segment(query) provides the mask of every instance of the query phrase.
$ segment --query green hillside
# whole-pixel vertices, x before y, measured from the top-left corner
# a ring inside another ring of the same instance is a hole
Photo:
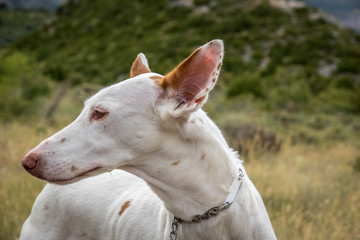
[[[40,10],[24,10],[26,9],[8,10],[4,9],[0,7],[0,48],[6,47],[18,39],[22,37],[26,36],[42,26],[46,19],[49,19],[53,14],[49,12]]]
[[[210,1],[195,1],[195,7],[171,7],[171,1],[164,0],[143,2],[130,0],[120,2],[112,0],[84,0],[77,4],[73,2],[59,10],[57,20],[14,45],[14,49],[24,50],[36,56],[37,61],[45,62],[45,73],[59,81],[70,78],[75,82],[91,82],[103,84],[113,83],[116,78],[123,79],[127,77],[130,64],[138,52],[144,52],[148,57],[155,72],[164,73],[168,71],[196,47],[214,38],[224,39],[226,46],[226,56],[222,74],[228,86],[227,96],[236,96],[240,94],[249,94],[265,103],[263,107],[270,109],[288,108],[292,110],[320,108],[324,111],[360,112],[360,106],[360,36],[349,30],[345,30],[323,19],[315,9],[303,8],[287,12],[273,7],[265,2],[256,6],[249,6],[249,1],[237,1],[233,0],[219,1],[215,6],[209,5]],[[206,5],[209,11],[199,12],[199,4]],[[327,104],[319,106],[316,99]]]

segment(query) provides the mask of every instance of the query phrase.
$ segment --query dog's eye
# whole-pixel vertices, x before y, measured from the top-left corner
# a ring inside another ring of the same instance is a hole
[[[104,110],[95,109],[92,114],[90,118],[90,120],[97,120],[102,118],[109,113]]]

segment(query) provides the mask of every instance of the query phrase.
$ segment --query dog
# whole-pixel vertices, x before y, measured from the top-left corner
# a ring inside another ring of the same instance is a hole
[[[84,102],[84,108],[75,121],[57,133],[42,142],[27,154],[22,161],[23,166],[31,175],[49,182],[36,199],[30,215],[23,225],[20,236],[20,240],[101,239],[243,239],[266,240],[276,239],[270,220],[260,195],[248,177],[243,166],[236,153],[230,149],[220,131],[201,108],[206,101],[218,78],[224,55],[224,48],[222,40],[214,40],[197,49],[166,76],[151,72],[145,55],[140,53],[132,65],[129,79],[103,89]]]

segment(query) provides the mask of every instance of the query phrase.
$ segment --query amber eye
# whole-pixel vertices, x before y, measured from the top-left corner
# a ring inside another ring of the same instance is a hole
[[[98,120],[102,118],[109,113],[104,110],[95,109],[92,114],[90,118],[90,120]]]

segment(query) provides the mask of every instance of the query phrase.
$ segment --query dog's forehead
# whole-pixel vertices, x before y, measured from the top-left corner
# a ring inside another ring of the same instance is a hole
[[[95,105],[99,103],[109,102],[113,103],[116,102],[120,103],[121,102],[129,104],[131,103],[135,103],[139,101],[144,102],[147,98],[147,100],[156,99],[161,91],[161,89],[156,82],[156,80],[163,77],[162,75],[154,73],[146,73],[123,81],[119,83],[112,85],[101,90],[85,102],[85,105]]]

